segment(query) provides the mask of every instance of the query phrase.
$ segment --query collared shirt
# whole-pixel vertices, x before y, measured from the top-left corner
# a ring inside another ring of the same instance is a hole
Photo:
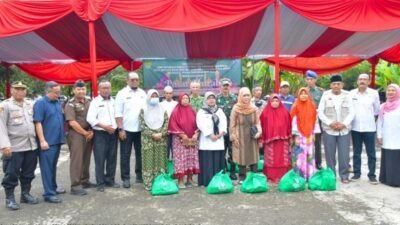
[[[62,110],[61,105],[59,100],[52,100],[46,96],[45,96],[36,101],[34,107],[33,118],[34,122],[39,122],[42,124],[44,137],[48,145],[56,145],[64,143],[64,115]]]
[[[358,89],[355,89],[350,92],[352,96],[353,104],[354,105],[355,117],[352,123],[352,130],[360,132],[375,132],[376,130],[375,116],[378,115],[380,106],[379,95],[377,91],[368,87],[364,93],[360,93]]]
[[[324,91],[322,88],[315,86],[314,88],[308,87],[306,88],[308,89],[311,96],[316,107],[317,108],[318,108],[320,101]]]
[[[286,109],[290,112],[291,110],[291,108],[295,101],[295,97],[291,95],[289,95],[286,97],[285,97],[282,95],[280,95],[282,103],[283,103]]]
[[[79,101],[75,98],[73,98],[69,100],[65,106],[65,117],[67,121],[76,121],[82,128],[86,130],[90,129],[90,124],[86,121],[88,111],[90,104],[90,100],[85,98],[83,102]],[[71,126],[70,129],[74,129]]]
[[[169,101],[165,100],[160,103],[160,104],[163,109],[167,112],[168,116],[169,119],[171,115],[171,114],[173,110],[176,106],[178,103],[177,101],[173,100]]]
[[[206,111],[202,109],[197,113],[196,118],[196,120],[197,126],[201,132],[200,133],[199,149],[202,150],[224,150],[224,138],[222,137],[215,141],[213,141],[209,135],[214,134],[214,125],[212,121],[212,114],[206,112]],[[218,116],[219,120],[218,128],[220,133],[224,132],[226,135],[227,131],[227,120],[224,112],[220,109],[219,108],[215,114]]]
[[[238,99],[237,96],[231,93],[227,96],[223,96],[221,92],[220,94],[217,95],[217,106],[223,110],[227,118],[229,124],[229,120],[233,106],[237,103]]]
[[[94,130],[104,130],[104,129],[97,126],[96,125],[100,123],[106,125],[111,125],[115,130],[117,127],[115,116],[115,110],[114,99],[110,97],[109,99],[105,99],[101,96],[100,95],[96,97],[95,97],[91,103],[87,114],[87,122],[91,125]]]
[[[190,103],[195,111],[197,112],[203,107],[204,103],[204,97],[200,96],[199,96],[196,98],[195,98],[192,96],[190,96]]]
[[[115,101],[115,117],[117,118],[122,117],[123,125],[123,129],[132,132],[136,132],[140,131],[140,122],[139,117],[141,109],[143,108],[146,102],[146,93],[142,89],[138,88],[135,90],[128,86],[118,92]]]
[[[2,112],[0,112],[0,149],[7,147],[11,147],[12,152],[19,152],[32,150],[36,150],[38,147],[37,145],[35,129],[33,121],[33,105],[31,101],[25,100],[20,103],[17,102],[12,98],[5,100],[2,104]]]
[[[321,100],[318,109],[318,116],[322,123],[328,126],[335,121],[342,122],[346,127],[340,131],[336,131],[332,129],[323,129],[327,134],[336,136],[345,135],[349,133],[349,128],[351,128],[351,124],[354,117],[354,110],[353,106],[351,102],[352,100],[350,95],[347,91],[341,90],[341,94],[337,95],[333,94],[331,90],[327,90],[329,91],[325,91],[321,98]],[[334,107],[337,117],[336,119],[332,119],[328,118],[325,114],[325,109],[327,106],[331,108]],[[348,113],[345,118],[341,118],[341,112],[343,103],[348,101],[348,105],[345,106],[348,107]]]

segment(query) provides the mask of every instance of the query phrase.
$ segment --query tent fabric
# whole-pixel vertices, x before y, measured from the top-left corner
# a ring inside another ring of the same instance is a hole
[[[145,1],[141,0],[113,0],[109,8],[109,12],[118,17],[126,21],[140,26],[162,31],[187,32],[192,32],[209,30],[226,26],[239,21],[258,12],[263,10],[274,2],[274,0],[247,0],[243,1],[227,0],[165,0],[149,0]]]
[[[310,69],[315,71],[319,75],[325,75],[333,73],[342,71],[352,67],[358,64],[364,60],[357,58],[331,58],[315,57],[311,58],[297,57],[295,58],[280,58],[280,67],[285,70],[301,74],[305,74],[306,71]],[[268,64],[274,65],[276,59],[272,57],[265,60]]]
[[[400,62],[400,43],[396,45],[389,49],[388,49],[377,55],[377,57],[381,58],[387,61],[392,63],[396,63],[399,64]]]
[[[162,58],[183,59],[252,57],[265,58],[274,56],[275,48],[275,11],[271,4],[278,1],[280,12],[280,56],[282,60],[282,68],[300,72],[311,66],[310,61],[318,59],[319,65],[315,67],[322,72],[344,69],[358,61],[377,56],[392,62],[400,63],[400,49],[398,37],[400,36],[399,1],[389,0],[374,1],[328,0],[324,1],[310,0],[239,0],[151,0],[147,1],[135,0],[37,0],[33,1],[17,0],[0,1],[0,60],[4,62],[26,64],[88,62],[90,57],[88,23],[93,21],[96,35],[96,53],[98,61],[117,60],[121,62],[129,62],[139,58]],[[41,68],[33,66],[29,69],[33,72],[34,68]]]
[[[86,81],[91,80],[91,63],[87,62],[72,62],[74,63],[62,64],[54,64],[50,63],[42,64],[17,64],[16,66],[27,73],[35,77],[44,81],[52,80],[57,82],[61,84],[70,85],[74,83],[78,79],[82,79]],[[111,61],[100,61],[96,63],[97,77],[101,76],[109,72],[119,65],[121,63],[115,59]]]
[[[69,1],[61,0],[37,0],[33,1],[19,0],[9,0],[5,1],[0,1],[0,37],[7,37],[21,34],[38,29],[52,23],[57,20],[72,12],[71,4]]]
[[[394,0],[343,0],[281,0],[282,3],[297,13],[312,21],[325,26],[350,31],[370,32],[377,31],[382,31],[400,28],[400,1]]]

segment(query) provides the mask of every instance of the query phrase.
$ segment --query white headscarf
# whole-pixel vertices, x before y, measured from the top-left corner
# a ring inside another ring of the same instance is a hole
[[[151,97],[155,92],[159,97],[159,95],[158,91],[154,89],[149,89],[147,95],[146,101],[146,105],[144,108],[144,119],[146,124],[149,128],[154,130],[157,129],[161,128],[164,123],[164,117],[165,111],[162,106],[158,103],[157,105],[151,105],[150,102]]]

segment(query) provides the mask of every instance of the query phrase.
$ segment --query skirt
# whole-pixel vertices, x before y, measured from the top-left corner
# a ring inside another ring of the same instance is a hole
[[[381,155],[381,165],[380,170],[379,181],[384,184],[395,187],[400,187],[400,150],[390,150],[382,148]]]
[[[224,150],[199,150],[199,155],[200,173],[198,176],[198,185],[201,186],[208,186],[209,183],[215,174],[219,172],[225,168],[225,154]]]

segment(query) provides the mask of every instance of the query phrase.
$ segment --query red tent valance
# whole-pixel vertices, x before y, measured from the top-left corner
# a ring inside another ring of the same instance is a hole
[[[39,79],[46,81],[52,80],[57,82],[63,84],[69,85],[74,83],[78,79],[82,79],[86,81],[91,80],[91,66],[90,62],[73,62],[75,63],[63,64],[49,64],[51,63],[43,64],[17,64],[16,66],[27,73]],[[114,60],[110,61],[101,61],[96,63],[96,69],[98,77],[103,75],[114,69],[114,68],[120,64],[119,61]]]
[[[392,63],[400,63],[400,44],[397,44],[391,48],[379,54],[378,53],[378,57],[383,59]]]
[[[285,70],[297,73],[303,74],[309,69],[313,70],[320,75],[324,75],[328,74],[342,71],[352,67],[363,61],[363,59],[355,58],[325,58],[321,57],[307,58],[303,58],[300,57],[296,58],[280,58],[280,67]],[[275,58],[269,58],[265,61],[273,66],[275,62]]]
[[[239,21],[264,9],[274,2],[274,0],[243,0],[239,1],[235,0],[149,0],[113,0],[110,5],[109,12],[125,21],[156,30],[182,32],[189,32],[209,30],[229,25],[235,22]]]
[[[400,1],[394,0],[280,0],[289,8],[303,16],[317,23],[330,27],[351,31],[381,31],[400,28]]]

